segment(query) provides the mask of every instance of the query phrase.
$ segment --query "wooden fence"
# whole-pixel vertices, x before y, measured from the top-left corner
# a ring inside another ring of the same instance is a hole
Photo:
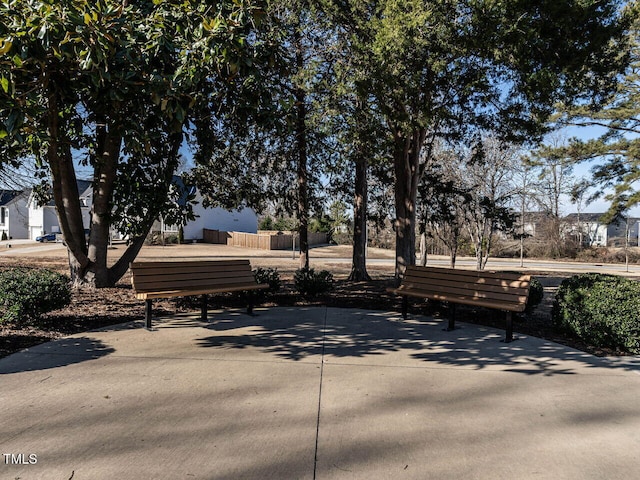
[[[207,229],[203,229],[203,240],[205,243],[218,244],[222,244],[226,245],[230,236],[229,232],[216,230]]]
[[[253,234],[242,232],[225,232],[221,231],[204,229],[204,241],[207,243],[219,243],[237,247],[270,250],[283,250],[292,249],[293,235],[274,232]],[[315,245],[327,243],[327,237],[326,233],[309,232],[309,245]],[[299,239],[296,234],[296,247],[299,247]]]

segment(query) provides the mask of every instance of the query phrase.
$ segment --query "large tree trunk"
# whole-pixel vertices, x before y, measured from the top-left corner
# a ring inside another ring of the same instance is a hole
[[[368,195],[367,172],[367,158],[363,155],[356,160],[355,171],[354,224],[353,249],[352,267],[350,275],[348,279],[352,281],[367,281],[371,279],[366,269],[367,228],[367,209]]]
[[[47,80],[48,96],[48,115],[47,120],[50,139],[47,149],[47,161],[50,169],[52,184],[52,191],[61,232],[68,248],[71,278],[75,281],[77,274],[89,264],[86,241],[84,235],[84,228],[77,182],[70,144],[65,132],[67,127],[64,116],[60,113],[61,95],[57,84],[63,80],[49,76]]]
[[[305,124],[306,110],[303,98],[298,104],[297,110],[297,133],[296,131],[298,160],[297,171],[298,192],[297,213],[299,224],[300,268],[309,268],[308,218],[308,181],[307,162],[306,139]]]
[[[116,283],[110,278],[107,260],[110,230],[113,191],[117,173],[117,168],[122,140],[120,136],[109,134],[105,126],[99,126],[97,130],[97,141],[99,156],[94,162],[93,189],[93,198],[91,214],[90,236],[88,248],[88,255],[91,262],[84,274],[82,280],[89,285],[100,288],[112,286]]]
[[[420,152],[427,132],[423,130],[414,130],[410,136],[406,136],[399,128],[394,135],[395,208],[396,212],[396,218],[394,224],[396,236],[396,260],[395,275],[396,283],[399,284],[407,266],[415,265],[416,253],[415,245],[416,235],[416,213],[415,209],[417,194],[417,189],[420,179]]]
[[[427,236],[426,231],[422,231],[420,234],[420,265],[422,266],[426,266],[427,262]]]
[[[307,157],[307,147],[306,126],[307,120],[306,93],[302,87],[295,87],[296,111],[296,127],[297,171],[298,194],[297,213],[299,225],[300,268],[309,268],[308,218],[309,214]],[[304,65],[303,48],[301,40],[297,31],[294,35],[296,51],[296,64],[298,71],[302,71]]]

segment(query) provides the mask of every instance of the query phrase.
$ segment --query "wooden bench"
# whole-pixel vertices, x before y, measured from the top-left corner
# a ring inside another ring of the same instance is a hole
[[[459,304],[484,307],[505,312],[506,322],[506,342],[511,342],[513,337],[512,313],[525,311],[531,279],[529,275],[505,272],[474,271],[445,268],[414,266],[408,266],[402,282],[398,288],[389,288],[388,291],[403,296],[402,309],[403,318],[407,319],[408,301],[409,296],[449,302],[450,310],[449,321],[447,330],[453,330],[455,326],[455,305]]]
[[[204,322],[207,318],[207,295],[215,293],[248,291],[268,288],[268,284],[257,284],[248,260],[196,261],[192,260],[174,261],[137,261],[130,264],[132,284],[137,299],[145,300],[145,324],[147,328],[151,328],[152,299],[202,295],[201,318]],[[253,303],[249,297],[247,312],[252,313]]]

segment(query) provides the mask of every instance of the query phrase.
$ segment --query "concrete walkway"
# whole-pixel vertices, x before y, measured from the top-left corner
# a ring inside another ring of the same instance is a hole
[[[396,313],[320,308],[258,309],[259,317],[250,317],[238,312],[211,312],[211,323],[200,323],[193,314],[158,322],[155,332],[140,328],[141,322],[73,336],[0,359],[0,479],[368,479],[630,479],[640,473],[640,358],[629,358],[620,362],[596,358],[541,339],[523,337],[511,344],[501,343],[502,331],[465,324],[453,332],[444,332],[442,323],[422,316],[405,321]]]

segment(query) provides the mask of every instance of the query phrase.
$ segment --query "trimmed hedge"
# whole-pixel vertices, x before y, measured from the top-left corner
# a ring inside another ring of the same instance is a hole
[[[296,290],[305,296],[313,296],[330,291],[333,287],[333,276],[329,271],[325,270],[315,272],[313,268],[303,268],[296,271],[294,275],[294,283]]]
[[[640,282],[613,275],[589,273],[574,276],[562,282],[558,290],[552,313],[553,322],[558,328],[574,334],[595,346],[616,349],[623,349],[635,354],[640,354]]]
[[[527,302],[526,309],[529,311],[533,310],[538,304],[540,304],[544,296],[544,290],[543,286],[540,281],[536,278],[532,276],[530,284],[529,296]]]
[[[254,276],[257,284],[268,284],[269,288],[265,290],[269,293],[276,293],[280,291],[282,283],[280,277],[279,273],[276,268],[268,268],[258,267],[253,270]]]
[[[67,306],[71,300],[71,292],[69,278],[65,276],[49,270],[43,269],[11,268],[0,272],[0,322],[10,322],[19,325],[24,325],[38,320],[42,314]]]

